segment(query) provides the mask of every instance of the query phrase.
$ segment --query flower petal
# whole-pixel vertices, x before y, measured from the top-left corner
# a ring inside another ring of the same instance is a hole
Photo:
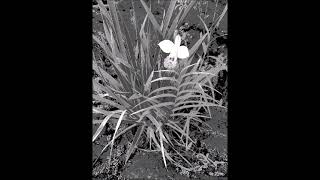
[[[172,41],[168,40],[164,40],[162,41],[158,44],[162,51],[166,53],[170,53],[174,45],[174,43]]]
[[[181,39],[180,35],[177,35],[175,38],[175,44],[178,48],[179,47],[181,43]]]
[[[187,47],[185,46],[180,46],[178,49],[178,56],[177,54],[178,58],[183,59],[189,57],[189,52]]]

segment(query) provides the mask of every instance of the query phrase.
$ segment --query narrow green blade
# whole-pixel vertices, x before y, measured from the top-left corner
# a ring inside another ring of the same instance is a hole
[[[134,149],[135,149],[140,138],[142,134],[143,133],[146,126],[144,124],[143,126],[139,126],[139,127],[135,135],[132,143],[126,155],[126,157],[125,164],[126,164],[131,155],[134,151]]]
[[[140,0],[140,1],[142,4],[147,13],[148,17],[153,25],[153,26],[156,30],[157,31],[162,35],[161,29],[160,26],[156,20],[156,19],[149,8],[148,7],[145,3],[144,0]]]
[[[116,113],[122,112],[120,111],[122,110],[118,111],[120,110],[116,111],[115,111],[110,114],[104,118],[104,119],[98,128],[93,136],[92,142],[96,141],[95,140],[99,135],[103,129],[110,118]]]
[[[171,0],[170,3],[169,7],[168,8],[167,13],[164,20],[163,28],[162,33],[163,37],[165,37],[167,29],[173,13],[175,5],[177,1],[178,0]]]
[[[113,137],[111,141],[111,146],[110,155],[109,164],[111,164],[111,160],[113,147],[114,141],[119,128],[125,114],[127,110],[124,110],[120,116],[118,121],[116,125],[115,131]]]

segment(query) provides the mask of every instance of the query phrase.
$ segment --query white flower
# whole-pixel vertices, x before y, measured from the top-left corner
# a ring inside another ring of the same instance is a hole
[[[189,52],[187,47],[185,46],[180,46],[181,42],[181,38],[180,35],[177,35],[176,34],[174,44],[172,41],[168,40],[164,40],[162,41],[158,44],[161,50],[166,53],[170,53],[169,56],[166,57],[164,61],[164,67],[168,69],[172,69],[176,67],[177,63],[177,58],[182,59],[188,58],[189,56]]]

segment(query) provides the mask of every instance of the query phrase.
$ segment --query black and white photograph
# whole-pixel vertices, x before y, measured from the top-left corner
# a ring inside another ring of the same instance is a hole
[[[11,2],[4,6],[3,25],[2,73],[3,107],[2,127],[3,173],[13,179],[158,180],[299,179],[317,179],[307,177],[316,173],[311,168],[316,168],[317,142],[317,126],[311,123],[317,121],[317,101],[317,67],[316,40],[316,6],[301,3],[213,0],[94,0],[90,1],[75,1]]]
[[[228,180],[228,174],[228,27],[228,0],[93,0],[92,5],[92,132],[92,180],[134,180],[138,179],[167,180],[189,179],[212,180]]]

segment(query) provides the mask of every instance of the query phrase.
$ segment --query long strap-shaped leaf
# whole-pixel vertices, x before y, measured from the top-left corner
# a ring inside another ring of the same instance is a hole
[[[209,101],[207,101],[212,99],[213,101],[213,102],[216,100],[210,97],[207,97],[207,95],[204,90],[200,84],[198,84],[198,86],[201,90],[203,98],[207,104]],[[208,111],[211,118],[213,117],[212,112],[211,114],[210,108],[213,108],[211,106],[207,106],[207,111]]]
[[[139,124],[133,124],[131,125],[123,130],[124,131],[119,132],[115,137],[115,139],[116,139],[123,134],[134,127],[138,125]],[[94,165],[98,160],[107,147],[111,144],[112,141],[109,141],[108,144],[107,143],[101,151],[97,158],[93,164]]]
[[[106,111],[99,108],[93,108],[93,113],[102,114],[107,116],[114,112],[115,111]]]
[[[136,147],[139,140],[146,126],[144,125],[141,126],[140,125],[135,135],[132,143],[128,151],[127,151],[125,163],[126,164],[132,153]]]
[[[121,90],[123,88],[121,84],[108,73],[103,69],[98,66],[95,60],[94,59],[92,66],[92,67],[95,71],[97,74],[101,74],[102,75],[104,79],[108,80],[110,84],[113,88],[117,90]]]
[[[113,29],[115,28],[113,23],[112,22],[111,16],[107,10],[105,6],[102,2],[103,1],[99,0],[97,2],[101,13],[107,18],[108,22],[108,23]]]
[[[115,111],[106,111],[99,108],[93,108],[93,113],[100,114],[102,114],[106,116],[110,115],[110,114]],[[144,124],[135,120],[132,120],[132,118],[127,116],[128,115],[125,115],[122,121],[127,123],[142,124]],[[119,119],[120,115],[121,114],[115,114],[108,120],[114,122],[115,122],[116,119]],[[104,121],[102,120],[93,120],[93,124],[100,124]],[[118,109],[117,111],[119,111]]]
[[[151,85],[153,76],[154,75],[154,71],[153,70],[149,76],[149,78],[148,78],[146,83],[145,86],[144,91],[148,93],[150,92]]]
[[[153,72],[157,73],[155,72],[159,73],[166,72],[174,74],[175,76],[179,76],[179,73],[175,72],[177,71],[171,70],[158,70]]]
[[[111,11],[112,16],[114,21],[113,21],[115,24],[115,28],[117,32],[115,32],[117,35],[118,41],[120,48],[121,51],[120,51],[122,55],[124,55],[125,60],[127,60],[125,47],[123,41],[122,36],[122,32],[120,27],[119,20],[116,8],[113,0],[108,0],[109,7]],[[102,0],[98,0],[100,1]]]
[[[172,16],[172,14],[174,10],[175,5],[177,1],[178,0],[171,0],[170,3],[170,5],[169,5],[167,13],[164,20],[163,28],[162,32],[162,36],[165,37],[168,26]]]
[[[218,27],[220,23],[220,22],[226,13],[226,12],[228,8],[228,4],[227,3],[223,11],[219,17],[219,18],[215,26],[216,27]]]
[[[201,16],[198,15],[199,18],[203,24],[205,28],[207,33],[209,34],[210,33],[208,28],[204,21],[201,17]],[[210,37],[212,36],[208,35],[207,38],[207,42],[210,42]],[[206,53],[205,51],[204,53]]]
[[[93,34],[93,39],[99,44],[101,48],[103,48],[107,55],[111,57],[112,57],[112,54],[109,47],[104,45],[104,44],[99,38],[99,37]]]
[[[167,102],[163,103],[157,104],[156,105],[149,107],[136,111],[131,114],[132,115],[134,115],[142,112],[147,110],[154,109],[158,107],[167,106],[174,105],[174,103],[172,102]]]
[[[124,110],[119,118],[119,119],[116,125],[115,131],[113,137],[111,141],[111,146],[110,155],[109,164],[111,164],[112,153],[114,141],[119,128],[123,118],[127,110]]]
[[[152,23],[155,29],[162,35],[161,29],[160,26],[156,20],[156,19],[149,8],[148,7],[145,3],[144,0],[140,0],[140,1],[142,4],[147,13],[148,17]]]
[[[163,143],[164,139],[165,140],[167,139],[165,138],[161,129],[161,127],[159,130],[160,142],[162,155],[165,167],[167,168],[166,160],[165,156],[166,158],[165,154],[165,151]]]
[[[175,116],[179,116],[186,117],[190,116],[195,117],[199,117],[206,118],[210,119],[211,117],[200,115],[196,114],[184,113],[176,113],[169,115],[173,117]]]
[[[198,63],[196,63],[189,65],[185,66],[181,71],[180,75],[181,75],[179,78],[179,82],[180,80],[182,75],[183,75],[188,72],[189,68],[192,67],[193,67],[191,70],[191,72],[195,71],[193,70],[198,68],[196,67],[198,67],[201,60],[201,58],[199,58],[197,62]]]
[[[114,102],[114,101],[103,98],[97,95],[93,95],[93,98],[97,100],[98,101],[103,102],[118,108],[121,110],[123,110],[126,108],[121,105]]]
[[[171,39],[172,36],[175,29],[177,29],[178,25],[178,22],[182,11],[179,11],[177,15],[173,21],[170,28],[167,33],[165,37],[167,39]]]
[[[218,104],[219,101],[216,101],[216,103],[212,103],[203,101],[195,100],[197,101],[185,101],[177,103],[176,103],[174,107],[178,107],[183,104],[194,103],[203,103],[205,105],[206,104],[211,105],[215,104],[214,105]]]
[[[146,99],[142,101],[136,105],[131,109],[133,109],[138,106],[146,102],[150,102],[150,100],[152,104],[152,100],[159,98],[170,97],[176,98],[175,97],[177,96],[170,94],[159,94],[161,95],[157,95],[155,96],[149,97]]]
[[[149,114],[147,115],[152,122],[156,127],[157,128],[156,132],[159,132],[160,142],[160,147],[162,154],[163,159],[166,169],[167,167],[165,157],[165,151],[163,143],[163,141],[166,141],[168,144],[168,142],[164,136],[162,130],[162,123],[157,121],[151,114]],[[158,145],[157,142],[156,144]],[[155,141],[156,143],[156,140]]]
[[[206,78],[208,76],[217,76],[217,73],[212,73],[208,71],[209,72],[192,72],[184,74],[181,78],[182,81],[184,77],[190,76],[197,75],[195,80],[200,80],[198,79]],[[186,82],[184,83],[188,83],[190,82]],[[199,82],[197,81],[196,81],[197,83]],[[182,86],[182,85],[183,84],[179,85]]]
[[[189,89],[179,91],[177,94],[178,98],[175,100],[177,101],[182,97],[187,95],[188,97],[190,94],[193,95],[196,93],[200,93],[202,92],[198,89],[194,88],[194,86],[191,87],[193,88],[187,88]],[[192,85],[196,83],[191,83],[189,84],[185,84],[188,85]],[[188,93],[184,95],[181,95],[185,93]]]
[[[132,106],[131,104],[128,104],[130,103],[126,101],[122,96],[117,95],[112,91],[118,92],[116,91],[107,85],[103,86],[95,80],[93,80],[93,82],[101,86],[99,87],[101,88],[109,94],[109,96],[110,96],[114,98],[122,105],[128,108]]]
[[[173,109],[172,111],[177,111],[183,109],[190,108],[194,108],[206,106],[221,107],[219,108],[227,109],[226,107],[213,103],[198,103],[200,104],[192,105],[187,105],[179,107]]]
[[[122,112],[120,111],[122,110],[119,110],[111,112],[111,114],[110,114],[104,118],[104,119],[98,128],[93,136],[92,142],[96,141],[95,140],[101,132],[110,118],[116,113]]]
[[[176,99],[176,103],[178,103],[180,101],[184,101],[184,103],[186,103],[185,101],[190,98],[204,98],[208,100],[210,100],[214,102],[218,102],[218,101],[214,99],[207,95],[201,94],[203,95],[195,95],[181,96]],[[177,107],[177,104],[176,105]]]
[[[193,46],[190,50],[189,53],[191,57],[196,51],[196,49],[197,51],[199,47],[208,34],[207,32],[206,34],[201,37]],[[188,64],[187,65],[191,64],[192,58],[189,58]]]
[[[185,10],[184,11],[184,12],[180,19],[178,23],[180,25],[183,21],[184,19],[187,15],[193,6],[196,2],[196,0],[192,0]]]
[[[173,86],[165,86],[167,87],[162,87],[154,90],[148,94],[149,98],[152,94],[156,93],[161,92],[159,91],[172,90],[178,92],[178,88],[177,88]]]
[[[188,135],[179,127],[177,127],[179,126],[173,123],[166,123],[165,125],[170,127],[180,133],[182,134],[180,135],[183,135],[187,137],[194,143],[196,143],[188,136],[190,135]]]
[[[186,150],[187,152],[189,148],[188,147],[189,143],[188,145],[189,134],[190,122],[191,117],[189,117],[191,116],[187,117],[186,124],[185,122],[184,130],[186,134],[186,141],[185,148],[186,146]]]
[[[177,83],[178,82],[177,79],[170,77],[161,77],[156,79],[155,79],[150,82],[152,83],[154,82],[167,80]]]

